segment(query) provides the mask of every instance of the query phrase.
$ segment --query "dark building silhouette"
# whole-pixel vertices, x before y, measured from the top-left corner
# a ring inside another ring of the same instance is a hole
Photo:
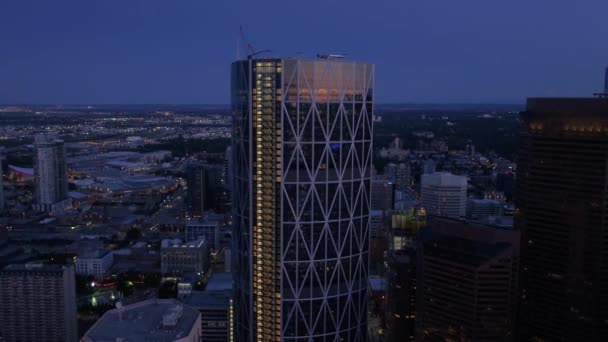
[[[226,179],[225,168],[225,164],[192,163],[187,169],[187,174],[186,178],[188,187],[187,188],[186,204],[190,213],[195,216],[201,216],[204,211],[214,211],[220,213],[226,212],[231,207],[231,192]]]
[[[520,235],[518,231],[468,223],[455,219],[433,218],[428,226],[423,228],[418,236],[416,290],[416,341],[514,341],[514,323],[516,310]]]
[[[208,183],[206,171],[202,164],[192,163],[194,164],[189,165],[187,169],[186,179],[187,183],[187,189],[186,204],[189,212],[195,216],[200,216],[203,212],[209,208],[207,183]]]
[[[608,341],[608,191],[608,98],[535,98],[528,100],[527,110],[521,113],[521,133],[515,197],[516,207],[515,227],[522,232],[521,291],[518,320],[518,333],[522,340],[557,341]]]
[[[514,180],[514,176],[512,172],[505,172],[497,174],[496,179],[496,190],[504,193],[506,201],[512,201],[513,199]]]
[[[415,249],[407,249],[409,250],[389,251],[387,257],[387,262],[388,270],[387,275],[386,312],[386,342],[414,341],[415,337],[416,295],[416,272]]]

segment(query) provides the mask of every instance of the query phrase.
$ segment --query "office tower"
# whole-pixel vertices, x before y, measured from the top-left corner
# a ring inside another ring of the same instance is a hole
[[[151,341],[182,342],[201,341],[201,315],[199,311],[192,307],[183,304],[174,299],[151,299],[124,306],[118,303],[117,308],[105,312],[83,336],[81,341],[86,342],[111,341]]]
[[[391,342],[414,341],[415,335],[416,301],[416,273],[415,250],[413,249],[398,251],[388,251],[386,263],[388,267],[387,278],[386,309],[386,341]]]
[[[0,340],[4,342],[30,341],[73,342],[77,341],[77,324],[75,278],[73,267],[54,265],[30,264],[21,265],[14,264],[5,267],[0,273],[0,328]]]
[[[52,134],[43,133],[35,136],[34,144],[35,148],[34,165],[34,172],[36,191],[36,209],[43,211],[51,211],[55,209],[55,205],[67,198],[67,192],[68,188],[67,181],[67,170],[65,158],[65,153],[64,142],[58,139]]]
[[[421,201],[423,206],[429,215],[458,218],[466,215],[467,177],[455,175],[447,172],[436,172],[431,174],[423,174],[421,177]]]
[[[398,164],[390,163],[385,166],[384,170],[384,174],[387,179],[391,181],[395,184],[395,188],[399,190],[403,190],[409,188],[411,181],[411,169],[409,163],[402,163]]]
[[[394,190],[394,186],[393,182],[388,180],[383,176],[374,176],[371,181],[372,185],[371,192],[371,208],[375,210],[390,210],[393,208]]]
[[[186,173],[187,190],[186,201],[186,205],[190,214],[194,216],[201,216],[204,211],[208,209],[209,206],[207,202],[208,201],[207,177],[205,169],[202,164],[197,163],[193,163],[188,166]]]
[[[397,166],[396,173],[395,181],[397,188],[397,189],[401,190],[408,189],[411,183],[411,168],[409,163],[401,163]]]
[[[517,285],[520,235],[518,231],[468,223],[456,219],[434,218],[429,225],[421,230],[417,251],[416,320],[416,341],[514,341],[514,323],[517,299]]]
[[[520,114],[520,142],[515,199],[516,203],[515,228],[522,231],[522,256],[521,291],[518,330],[522,340],[599,341],[608,341],[608,277],[608,220],[606,213],[608,174],[606,167],[608,159],[608,98],[534,98],[528,100],[527,110]]]
[[[226,154],[224,157],[224,178],[226,182],[226,187],[232,194],[232,183],[234,168],[234,158],[232,155],[232,146],[228,146],[227,148],[226,146]]]
[[[232,67],[234,125],[233,130],[234,179],[233,214],[233,266],[235,281],[235,340],[243,341],[315,340],[321,338],[349,341],[365,341],[367,331],[367,299],[368,227],[370,204],[370,182],[372,150],[373,68],[370,64],[333,59],[304,60],[300,59],[262,59],[235,62]]]

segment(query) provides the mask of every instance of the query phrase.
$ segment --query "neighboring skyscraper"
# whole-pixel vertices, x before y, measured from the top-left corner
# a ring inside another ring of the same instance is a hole
[[[371,208],[375,210],[390,210],[393,208],[394,196],[394,184],[383,176],[374,176],[372,179],[371,202]]]
[[[417,252],[416,300],[416,341],[512,341],[514,337],[514,326],[517,298],[517,285],[520,235],[518,231],[465,223],[456,219],[434,218],[429,225],[421,230]]]
[[[415,337],[416,299],[416,274],[415,249],[409,249],[406,251],[388,251],[386,263],[388,268],[387,277],[386,310],[386,341],[391,342],[414,341]]]
[[[428,215],[457,218],[466,216],[467,177],[460,176],[445,172],[436,172],[431,174],[425,174],[421,175],[421,201],[423,206],[426,210]]]
[[[186,203],[191,215],[199,218],[206,211],[215,211],[223,214],[231,205],[231,191],[226,178],[226,166],[227,162],[223,163],[205,163],[193,162],[187,169],[186,179],[188,184]]]
[[[0,325],[0,340],[4,342],[39,341],[62,342],[76,342],[78,337],[77,329],[75,277],[73,267],[55,265],[27,264],[25,265],[9,265],[0,271]]]
[[[520,114],[520,143],[515,198],[516,204],[515,227],[522,232],[522,262],[520,307],[518,321],[518,329],[521,340],[556,341],[608,341],[608,335],[608,252],[608,217],[606,213],[608,178],[608,98],[581,98],[577,99],[555,98],[528,99],[527,110]]]
[[[398,190],[404,190],[409,188],[411,184],[411,167],[409,163],[400,163],[397,168],[396,171],[396,175],[395,182]]]
[[[384,170],[384,174],[387,179],[391,181],[395,184],[396,189],[400,190],[404,190],[409,188],[411,181],[411,169],[409,163],[402,163],[398,164],[390,163],[385,166]]]
[[[207,187],[206,189],[207,182],[205,169],[202,164],[197,163],[193,163],[188,166],[186,173],[187,190],[186,201],[186,205],[191,215],[196,216],[201,216],[204,211],[208,209],[207,198]]]
[[[231,146],[228,146],[225,151],[224,168],[224,185],[225,189],[228,194],[228,198],[230,202],[228,207],[231,208],[232,192],[232,185],[234,169],[233,155]]]
[[[234,116],[233,144],[235,163],[233,229],[233,266],[235,281],[235,341],[329,340],[365,341],[367,332],[367,304],[368,228],[370,204],[370,177],[372,165],[373,65],[334,59],[303,60],[294,59],[260,59],[235,62],[232,66],[232,100]]]
[[[67,191],[68,189],[64,142],[58,139],[52,134],[43,133],[35,136],[34,144],[35,148],[34,165],[34,173],[36,189],[36,208],[41,211],[49,211],[55,209],[55,205],[67,198]]]

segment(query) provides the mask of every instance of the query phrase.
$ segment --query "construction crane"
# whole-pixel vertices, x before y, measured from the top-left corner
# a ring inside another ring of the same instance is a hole
[[[241,25],[239,34],[241,42],[245,45],[245,46],[247,54],[247,59],[252,59],[252,57],[263,53],[270,52],[272,51],[268,49],[266,49],[261,51],[257,51],[253,45],[249,43],[245,37],[244,31]],[[238,43],[237,46],[237,58],[240,58],[238,51]]]

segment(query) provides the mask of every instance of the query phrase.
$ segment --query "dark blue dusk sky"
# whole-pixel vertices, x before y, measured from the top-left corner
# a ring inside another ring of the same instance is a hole
[[[250,1],[204,0],[0,0],[0,103],[127,104],[155,103],[184,104],[229,103],[229,65],[234,58],[239,25],[243,25],[248,40],[259,49],[273,49],[273,56],[291,56],[300,51],[309,57],[319,53],[348,53],[349,58],[376,63],[376,98],[378,102],[486,102],[523,103],[526,96],[586,96],[601,89],[604,68],[608,63],[608,1],[604,0],[350,0]]]

